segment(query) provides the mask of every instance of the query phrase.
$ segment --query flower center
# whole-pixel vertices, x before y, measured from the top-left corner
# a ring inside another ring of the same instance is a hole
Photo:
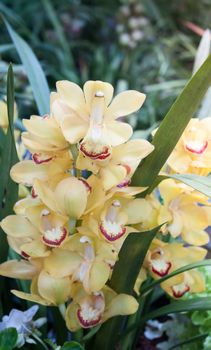
[[[111,148],[104,139],[104,127],[103,120],[105,105],[104,93],[101,91],[97,91],[93,99],[91,108],[90,117],[90,126],[86,136],[80,145],[80,151],[86,156],[94,160],[103,160],[109,157],[111,153]]]
[[[161,249],[157,249],[151,256],[150,263],[152,271],[153,272],[160,277],[163,277],[168,274],[169,271],[172,265],[170,261],[167,261],[164,259],[163,252]]]
[[[109,208],[105,217],[101,222],[99,226],[101,232],[107,240],[111,241],[115,241],[116,240],[125,234],[126,230],[126,227],[122,225],[122,224],[118,222],[118,218],[119,210],[121,206],[120,202],[118,200],[114,200],[116,201],[113,201],[111,207]]]
[[[208,145],[208,141],[198,140],[190,140],[185,143],[185,146],[186,150],[190,152],[198,155],[203,154],[205,150],[206,150]]]
[[[51,219],[51,213],[46,209],[44,209],[41,214],[42,215],[41,219],[43,230],[44,231],[43,234],[42,238],[43,242],[44,243],[48,246],[52,247],[56,247],[61,245],[61,244],[65,239],[67,235],[67,231],[65,227],[62,227],[58,225],[56,226],[52,224]]]
[[[93,326],[97,324],[101,321],[102,314],[104,310],[105,304],[104,297],[102,293],[96,293],[88,297],[85,297],[80,303],[80,307],[77,311],[77,314],[79,321],[83,328],[88,328]]]
[[[179,298],[183,296],[184,294],[190,290],[190,288],[188,284],[184,282],[183,283],[176,285],[175,285],[171,287],[173,294],[173,295],[175,298]]]

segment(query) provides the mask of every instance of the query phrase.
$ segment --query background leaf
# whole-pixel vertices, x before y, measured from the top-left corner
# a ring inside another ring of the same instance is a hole
[[[152,186],[156,178],[178,141],[189,121],[193,116],[199,105],[208,88],[211,84],[211,56],[209,56],[205,62],[188,83],[167,114],[162,122],[155,135],[152,142],[156,149],[145,159],[143,161],[140,166],[136,171],[133,178],[133,184],[141,186]],[[146,191],[150,194],[151,187]]]
[[[71,342],[65,342],[63,346],[62,345],[61,350],[84,350],[84,349],[79,343],[74,341],[69,341]]]
[[[22,62],[31,85],[35,100],[40,114],[43,115],[49,112],[49,103],[50,93],[47,81],[39,62],[36,57],[32,50],[29,46],[14,30],[8,22],[4,19],[7,29],[14,44],[16,48]]]
[[[0,213],[0,220],[12,212],[14,203],[18,200],[18,185],[11,180],[10,175],[10,169],[18,160],[18,158],[15,143],[13,128],[14,104],[14,81],[13,74],[12,65],[10,65],[8,70],[7,83],[7,105],[8,111],[9,125],[5,139],[4,148],[8,152],[3,152],[2,157],[0,169],[0,176],[1,180],[0,185],[0,204],[1,208]],[[7,257],[8,250],[8,246],[6,236],[2,230],[0,229],[1,244],[0,249],[0,262],[4,261]],[[0,289],[1,291],[1,284]]]
[[[178,180],[195,189],[209,197],[211,197],[211,176],[208,176],[208,177],[191,174],[176,174],[174,175],[169,175],[167,176],[177,180]]]
[[[14,349],[18,338],[18,336],[17,332],[15,328],[9,328],[0,332],[0,350],[10,350]]]
[[[186,312],[193,311],[204,311],[211,310],[211,298],[209,297],[202,297],[200,298],[196,298],[188,300],[179,300],[175,301],[168,305],[166,305],[160,308],[150,312],[143,317],[142,319],[142,323],[144,323],[148,320],[152,319],[169,314],[174,313]]]

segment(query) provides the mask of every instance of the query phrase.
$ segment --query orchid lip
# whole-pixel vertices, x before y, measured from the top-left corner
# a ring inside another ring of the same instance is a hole
[[[176,289],[175,286],[171,287],[173,294],[173,295],[175,298],[179,298],[181,297],[190,290],[190,288],[187,284],[185,285],[183,290]]]
[[[65,239],[67,235],[67,231],[66,228],[62,228],[62,234],[59,239],[56,239],[54,240],[46,238],[44,234],[42,237],[42,239],[45,244],[51,247],[57,247],[61,245],[61,244]]]
[[[152,263],[152,272],[153,272],[157,275],[161,277],[163,277],[167,275],[172,265],[171,262],[167,262],[166,265],[166,269],[163,269],[159,270],[154,267]]]
[[[21,250],[21,255],[24,259],[29,260],[30,256],[30,254],[29,256],[26,252],[22,251]]]
[[[126,233],[126,227],[122,226],[121,225],[121,230],[120,232],[116,234],[108,233],[106,229],[104,227],[102,222],[99,226],[101,232],[105,238],[109,241],[115,241],[121,237]]]
[[[52,160],[54,158],[52,157],[45,158],[43,159],[41,158],[41,154],[37,153],[34,153],[32,156],[33,161],[37,164],[47,163],[48,162]]]
[[[98,153],[96,152],[90,152],[86,150],[85,145],[84,143],[81,143],[80,147],[80,151],[86,156],[94,160],[103,160],[109,157],[110,155],[109,148],[106,146],[103,147],[103,151]]]
[[[208,145],[208,141],[205,141],[201,143],[200,147],[195,147],[195,149],[193,144],[193,146],[189,145],[188,146],[188,142],[185,146],[186,150],[187,150],[192,153],[198,154],[199,155],[203,153],[206,149]]]
[[[77,311],[77,316],[79,320],[79,321],[83,328],[89,328],[94,326],[98,324],[101,320],[101,315],[100,315],[96,318],[95,319],[85,320],[82,315],[82,310],[79,308]]]

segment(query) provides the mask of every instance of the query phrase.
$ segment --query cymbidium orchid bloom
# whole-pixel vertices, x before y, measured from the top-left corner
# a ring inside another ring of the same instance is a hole
[[[115,293],[112,289],[106,286],[100,291],[87,295],[82,288],[80,284],[77,284],[71,288],[71,295],[74,301],[70,303],[67,309],[66,316],[66,323],[69,330],[75,331],[81,328],[89,328],[102,323],[108,319],[117,315],[129,315],[137,312],[138,304],[134,297],[126,294],[119,294]]]
[[[111,243],[115,243],[124,237],[124,240],[128,234],[131,232],[137,231],[134,228],[129,226],[134,217],[131,212],[129,216],[124,209],[128,202],[133,201],[133,198],[128,198],[123,195],[114,192],[114,196],[108,199],[85,217],[82,223],[82,228],[79,228],[79,232],[82,232],[83,227],[89,229],[92,234]]]
[[[191,119],[175,148],[171,154],[167,162],[169,166],[174,172],[181,173],[191,173],[207,176],[211,170],[211,118],[205,118],[201,120],[197,119]]]
[[[156,239],[155,239],[152,244],[146,258],[145,265],[149,270],[154,278],[158,279],[165,276],[174,271],[184,266],[204,259],[207,253],[206,249],[199,247],[191,246],[185,247],[180,243],[165,243]],[[202,275],[199,271],[195,270],[189,270],[177,275],[163,282],[161,286],[167,293],[176,298],[180,298],[187,292],[197,293],[203,291],[205,287],[204,280]]]
[[[123,92],[116,96],[112,102],[113,88],[111,84],[100,81],[89,81],[85,83],[83,90],[77,85],[68,81],[57,82],[57,93],[53,93],[51,107],[53,115],[60,125],[66,140],[72,144],[80,143],[79,148],[83,155],[93,160],[101,160],[103,161],[111,156],[113,146],[119,145],[127,141],[132,136],[132,129],[130,125],[116,120],[120,117],[123,117],[136,111],[141,107],[145,99],[145,95],[131,90]]]
[[[170,178],[161,182],[158,188],[160,192],[162,204],[160,207],[158,218],[158,224],[162,224],[166,222],[166,230],[174,237],[181,235],[183,240],[189,244],[198,245],[203,245],[209,243],[209,235],[205,230],[210,223],[210,210],[208,198],[193,190],[188,186],[178,183]],[[165,233],[165,226],[164,231]]]
[[[101,179],[104,189],[108,190],[114,186],[123,187],[127,186],[130,182],[131,178],[133,175],[141,160],[154,150],[154,146],[145,140],[131,140],[123,144],[112,148],[112,156],[104,162],[97,160],[99,159],[94,160],[84,156],[81,152],[79,155],[76,165],[79,169],[88,169],[94,173],[98,173],[98,177]]]
[[[97,237],[93,238],[76,234],[68,238],[60,250],[55,250],[45,259],[44,264],[45,270],[52,275],[56,277],[60,277],[71,276],[71,282],[74,283],[77,281],[82,283],[84,290],[88,293],[96,292],[104,287],[111,274],[112,269],[117,259],[117,254],[114,247],[105,242],[100,241]]]
[[[61,157],[63,153],[67,152],[68,148],[68,143],[65,139],[59,126],[56,120],[51,116],[47,115],[43,117],[35,116],[31,116],[30,120],[23,119],[23,123],[27,130],[27,132],[22,132],[22,140],[25,146],[29,149],[32,154],[32,158],[36,164],[48,163],[49,162],[57,157]]]
[[[33,206],[25,209],[24,215],[11,215],[2,220],[1,226],[6,233],[10,244],[16,252],[26,258],[35,257],[44,257],[50,254],[50,248],[60,246],[68,236],[68,218],[52,211],[47,208],[42,204],[38,204],[37,206]]]

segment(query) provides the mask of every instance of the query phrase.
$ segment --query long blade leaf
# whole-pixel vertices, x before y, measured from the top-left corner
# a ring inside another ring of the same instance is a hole
[[[155,147],[155,149],[141,164],[134,175],[133,181],[135,185],[146,186],[152,186],[152,185],[164,164],[174,148],[188,123],[191,118],[192,118],[208,88],[211,84],[211,56],[209,56],[202,66],[190,80],[165,117],[154,137],[152,142]],[[151,188],[149,187],[148,192],[150,194]]]
[[[152,319],[169,314],[174,313],[187,312],[199,310],[197,311],[204,311],[211,310],[211,298],[209,297],[202,297],[200,298],[196,298],[188,300],[178,300],[168,305],[162,307],[151,312],[150,312],[143,317],[142,322],[143,323],[144,323],[148,320]]]
[[[6,19],[4,19],[7,29],[14,44],[21,60],[25,69],[27,75],[30,82],[36,103],[40,114],[43,115],[49,112],[49,100],[50,93],[47,81],[41,66],[34,53],[30,47],[15,31],[11,26]]]
[[[211,197],[211,178],[209,175],[208,177],[191,174],[177,174],[173,175],[168,175],[168,177],[170,177],[180,181],[193,188],[209,197]]]

